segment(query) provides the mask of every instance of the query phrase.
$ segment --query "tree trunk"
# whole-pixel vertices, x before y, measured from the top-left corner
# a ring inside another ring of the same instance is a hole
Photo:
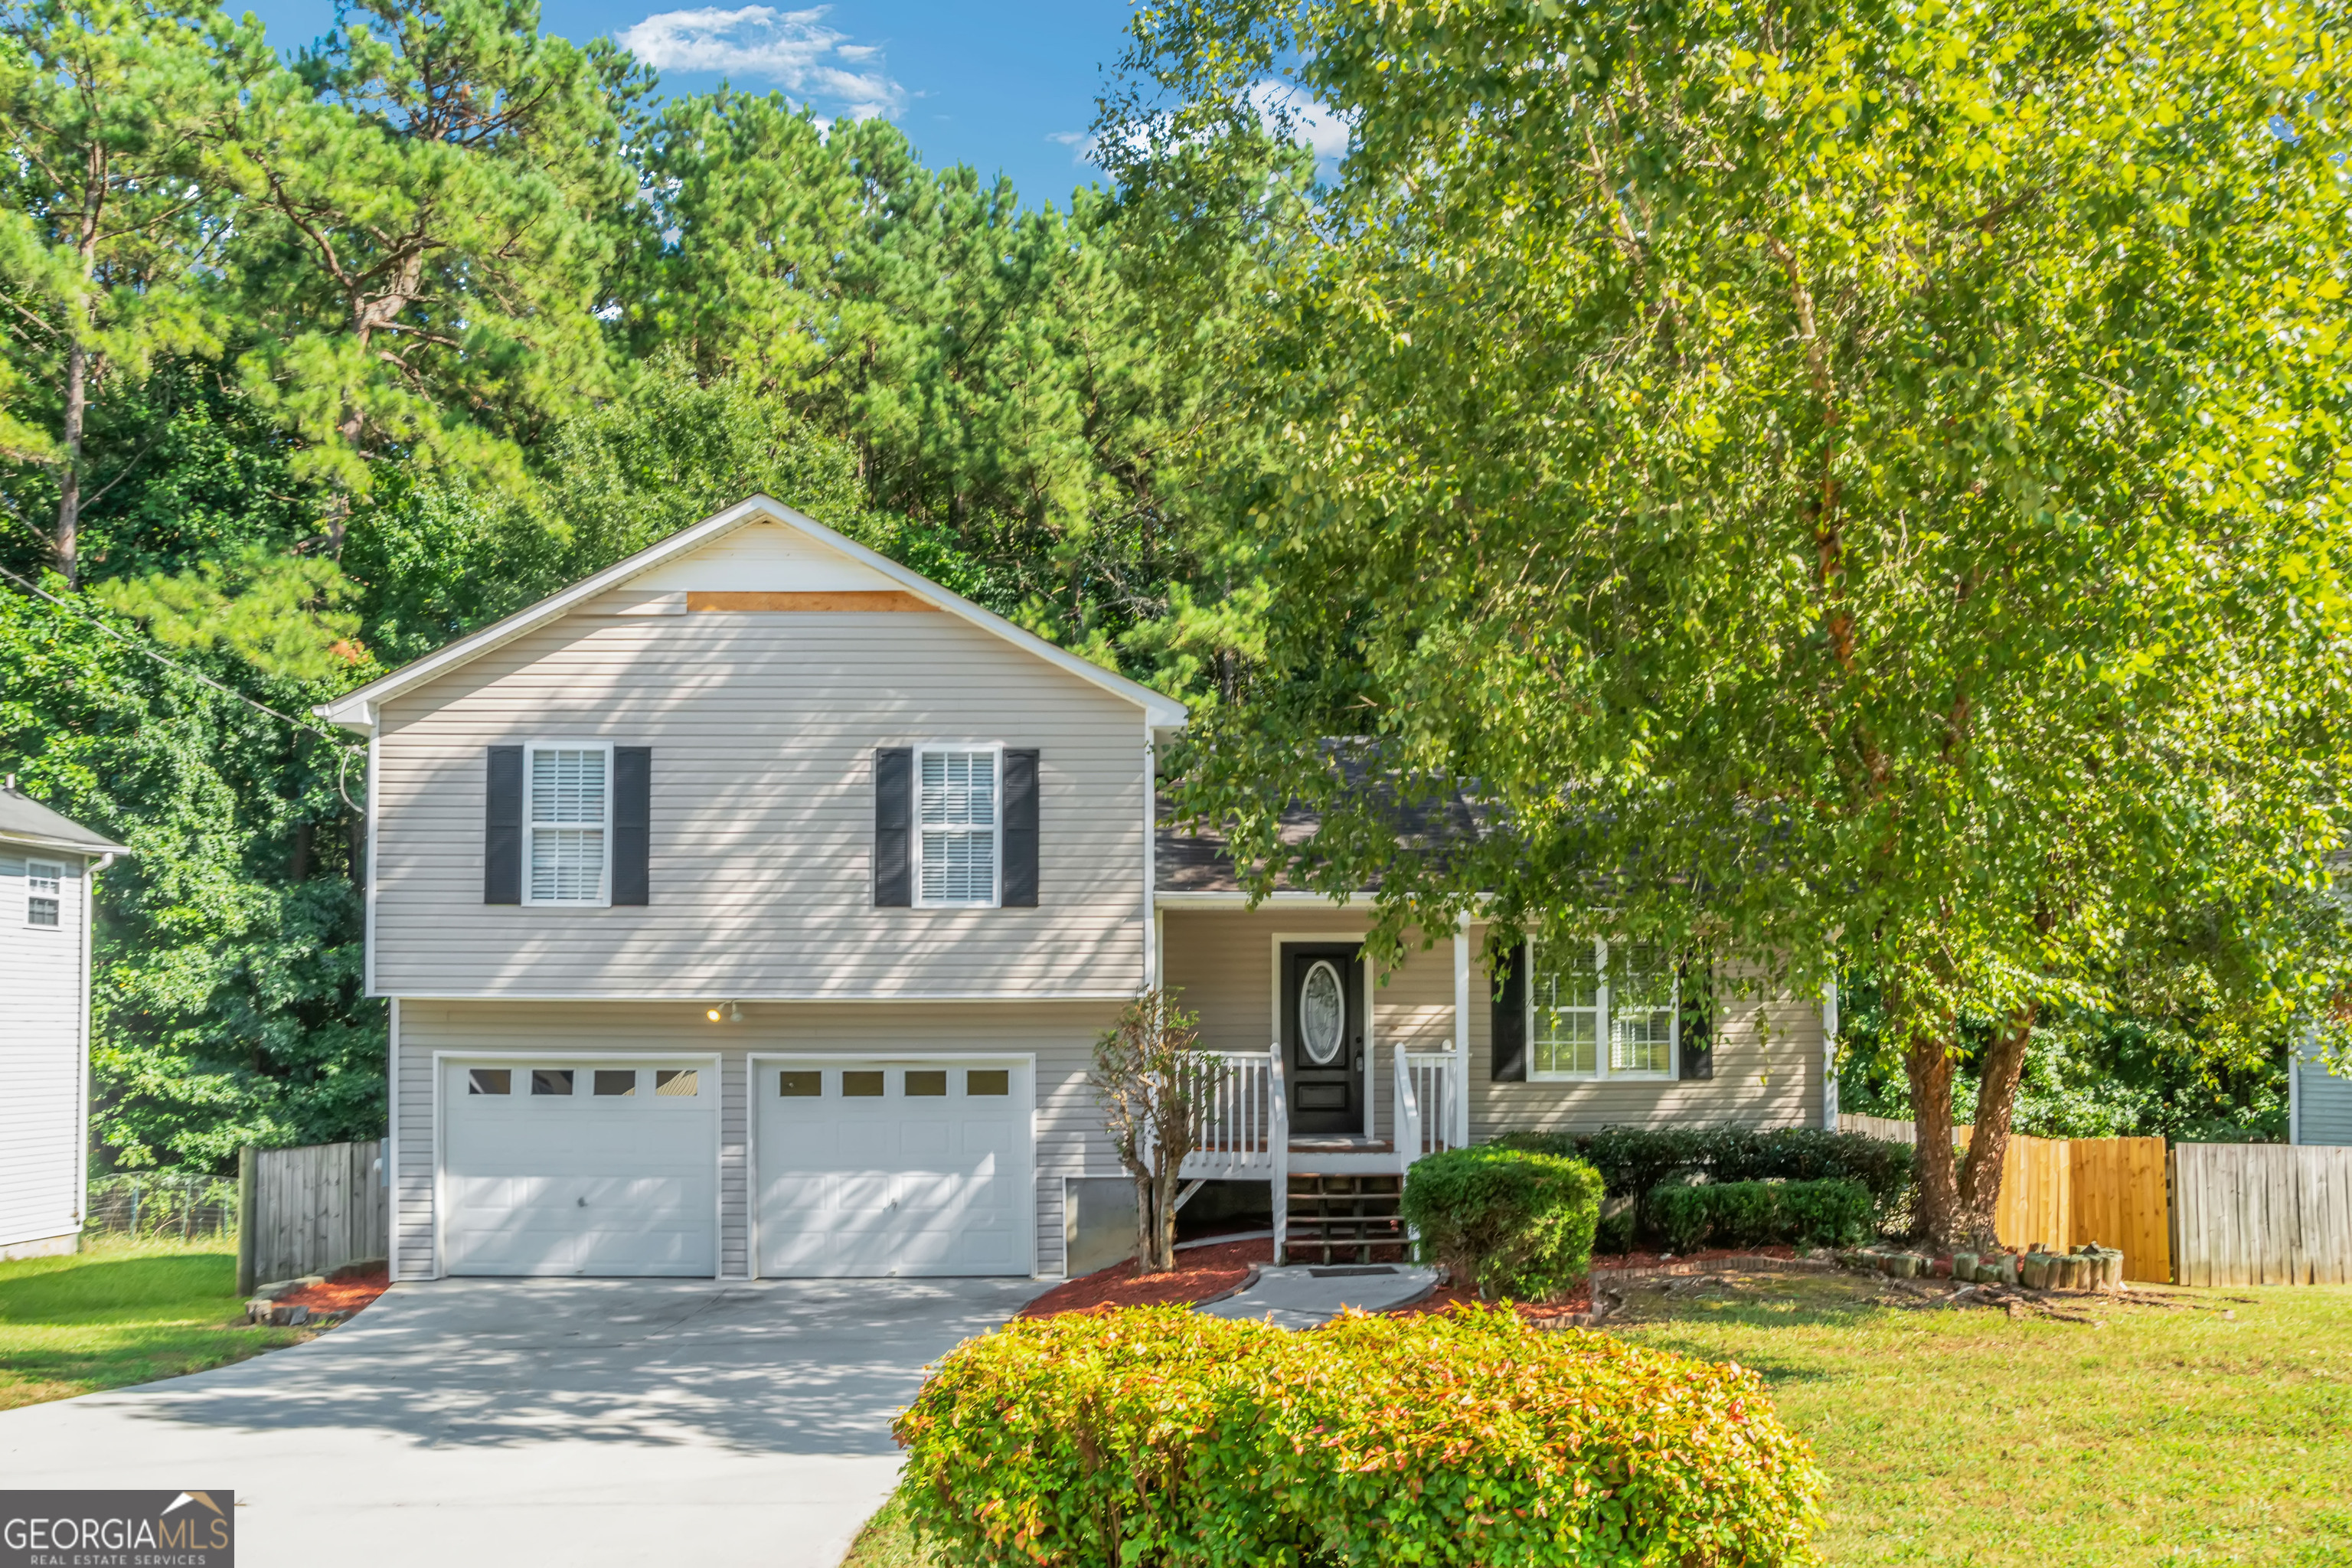
[[[1181,1169],[1174,1162],[1163,1162],[1162,1169],[1158,1173],[1155,1183],[1151,1269],[1154,1273],[1174,1268],[1174,1238],[1176,1225],[1176,1200],[1181,1182]]]
[[[1959,1211],[1959,1188],[1953,1150],[1952,1058],[1948,1028],[1911,1037],[1903,1054],[1915,1116],[1918,1202],[1916,1227],[1926,1244],[1941,1250],[1953,1245]]]
[[[88,384],[88,351],[78,335],[68,346],[63,422],[63,456],[59,467],[59,503],[54,536],[54,548],[58,565],[69,589],[79,585],[79,516],[80,502],[80,462],[86,416]]]
[[[1959,1176],[1958,1218],[1967,1243],[1982,1247],[1997,1246],[1994,1224],[2022,1063],[2039,1008],[2030,1001],[2018,1007],[1988,1052],[1983,1064],[1979,1100],[1969,1154]]]
[[[1152,1176],[1139,1163],[1135,1169],[1137,1205],[1137,1243],[1135,1251],[1136,1271],[1139,1274],[1154,1273],[1152,1239],[1155,1231]]]

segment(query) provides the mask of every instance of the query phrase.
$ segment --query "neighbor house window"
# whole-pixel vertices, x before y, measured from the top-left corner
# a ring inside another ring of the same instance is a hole
[[[1664,1079],[1674,1075],[1678,995],[1675,972],[1653,947],[1582,941],[1550,944],[1532,944],[1528,1001],[1530,1080],[1595,1079],[1612,1077]]]
[[[65,869],[61,864],[30,860],[27,864],[27,891],[26,923],[31,926],[54,928],[60,925],[61,889]]]
[[[926,750],[918,753],[918,818],[919,902],[927,905],[993,906],[998,900],[999,753],[993,750]]]
[[[610,825],[610,748],[602,746],[531,745],[528,751],[525,858],[528,870],[528,901],[534,904],[604,904],[609,901],[608,838]]]

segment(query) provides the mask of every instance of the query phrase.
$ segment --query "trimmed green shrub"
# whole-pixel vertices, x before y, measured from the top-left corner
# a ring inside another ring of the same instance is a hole
[[[1790,1182],[1780,1188],[1780,1204],[1785,1237],[1793,1244],[1818,1247],[1849,1246],[1870,1238],[1874,1207],[1869,1190],[1854,1181]]]
[[[1700,1175],[1717,1184],[1771,1179],[1794,1182],[1841,1179],[1859,1181],[1871,1192],[1878,1219],[1888,1219],[1908,1201],[1915,1180],[1915,1150],[1908,1144],[1813,1128],[1757,1129],[1720,1125],[1713,1128],[1606,1128],[1593,1133],[1506,1132],[1495,1141],[1502,1146],[1585,1159],[1601,1172],[1608,1195],[1646,1196],[1675,1175]]]
[[[1581,1281],[1589,1270],[1602,1191],[1601,1175],[1590,1164],[1570,1158],[1489,1145],[1444,1151],[1413,1162],[1407,1175],[1400,1213],[1428,1251],[1461,1282],[1475,1285],[1481,1298],[1550,1299]]]
[[[1090,1568],[1120,1563],[1168,1568],[1242,1568],[1316,1563],[1481,1568],[1538,1563],[1765,1565],[1803,1562],[1823,1482],[1806,1447],[1781,1426],[1756,1373],[1630,1346],[1602,1333],[1533,1331],[1510,1311],[1476,1310],[1415,1318],[1348,1317],[1306,1334],[1164,1308],[1017,1321],[951,1351],[895,1427],[908,1458],[901,1493],[917,1531],[943,1561],[982,1568]]]
[[[1664,1184],[1652,1191],[1648,1204],[1654,1227],[1673,1251],[1689,1252],[1706,1246],[1739,1247],[1781,1244],[1832,1247],[1865,1239],[1874,1210],[1870,1191],[1858,1182],[1835,1180],[1784,1183],[1748,1182],[1695,1185]]]

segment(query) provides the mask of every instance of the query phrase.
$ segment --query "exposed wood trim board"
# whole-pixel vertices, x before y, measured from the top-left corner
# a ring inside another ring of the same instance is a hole
[[[690,590],[686,593],[688,612],[781,612],[940,613],[940,607],[905,591],[739,592]]]

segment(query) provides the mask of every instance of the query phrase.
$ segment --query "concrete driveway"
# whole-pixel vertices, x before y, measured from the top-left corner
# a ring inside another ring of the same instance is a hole
[[[294,1568],[324,1561],[467,1565],[720,1563],[792,1568],[834,1568],[863,1521],[889,1493],[900,1466],[889,1423],[918,1390],[923,1367],[963,1338],[991,1329],[1046,1287],[1022,1279],[920,1281],[457,1280],[396,1287],[350,1323],[311,1342],[206,1373],[0,1414],[0,1475],[7,1487],[225,1489],[236,1491],[239,1568]]]

